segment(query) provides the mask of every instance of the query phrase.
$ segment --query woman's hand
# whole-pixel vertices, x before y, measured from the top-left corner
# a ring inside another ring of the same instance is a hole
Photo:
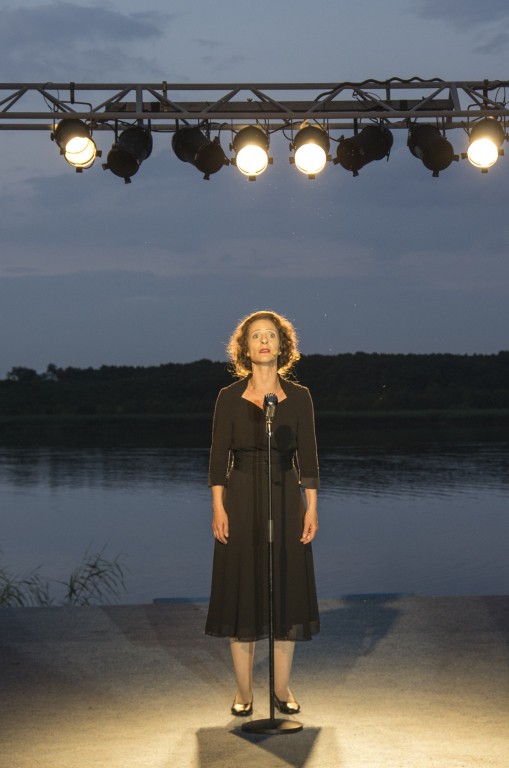
[[[213,511],[212,528],[214,537],[220,542],[227,545],[228,534],[229,536],[228,523],[228,517],[223,504],[223,500],[224,488],[221,486],[212,486]]]
[[[303,532],[300,541],[306,544],[311,542],[315,537],[318,530],[318,520],[316,512],[313,510],[308,510],[304,517]]]
[[[223,507],[222,511],[214,509],[212,524],[212,528],[214,536],[218,541],[226,545],[229,533],[228,530],[228,517],[226,512]]]
[[[311,542],[315,537],[318,530],[317,497],[317,491],[314,489],[306,489],[305,490],[307,510],[304,517],[303,530],[300,541],[306,544]]]

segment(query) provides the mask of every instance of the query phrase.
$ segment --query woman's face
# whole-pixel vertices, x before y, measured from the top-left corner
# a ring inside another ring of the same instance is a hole
[[[253,364],[261,364],[274,363],[277,359],[279,353],[280,341],[277,328],[273,321],[267,318],[256,320],[250,323],[247,334],[247,350]]]

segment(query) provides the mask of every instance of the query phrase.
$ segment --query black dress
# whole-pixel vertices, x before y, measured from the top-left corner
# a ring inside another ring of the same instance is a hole
[[[224,502],[229,524],[228,544],[215,541],[211,594],[205,632],[210,635],[233,637],[246,642],[268,637],[267,529],[268,501],[267,474],[267,441],[263,409],[242,397],[247,385],[245,378],[221,390],[216,403],[209,473],[209,485],[225,486]],[[277,640],[308,640],[320,630],[311,544],[301,543],[305,507],[301,488],[319,488],[319,481],[312,401],[308,389],[283,380],[281,384],[286,397],[278,403],[273,423],[271,460],[272,464],[272,504],[274,523],[274,635]]]

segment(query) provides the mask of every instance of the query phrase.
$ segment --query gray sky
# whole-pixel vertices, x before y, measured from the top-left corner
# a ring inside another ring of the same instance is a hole
[[[509,236],[506,196],[509,173],[509,153],[484,175],[464,161],[455,163],[436,179],[407,150],[405,132],[397,130],[390,160],[369,164],[356,178],[332,164],[312,183],[289,165],[287,141],[274,139],[270,147],[275,164],[251,184],[232,167],[224,169],[206,183],[192,166],[179,162],[171,150],[169,134],[156,136],[153,153],[128,186],[97,164],[79,176],[65,163],[45,132],[3,132],[0,194],[0,377],[15,364],[44,370],[50,361],[60,366],[141,365],[224,358],[224,342],[240,316],[257,308],[274,308],[296,321],[303,353],[337,354],[344,351],[491,353],[508,348]],[[132,0],[45,2],[1,2],[0,59],[3,82],[324,82],[388,78],[505,79],[509,40],[509,5],[501,0],[389,0],[260,2],[224,0],[220,3],[147,0],[142,7]],[[457,152],[464,150],[466,137],[457,130],[450,136]],[[106,154],[111,138],[102,132],[96,141]]]

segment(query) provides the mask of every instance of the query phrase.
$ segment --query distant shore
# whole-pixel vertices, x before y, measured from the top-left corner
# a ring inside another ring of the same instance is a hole
[[[210,443],[212,412],[205,413],[147,414],[131,414],[7,415],[0,415],[0,445],[27,445],[40,443],[59,444],[93,443],[99,445],[115,445],[139,443],[166,445],[176,447],[207,448]],[[338,444],[346,440],[356,440],[355,435],[385,434],[389,431],[414,430],[420,434],[452,431],[471,432],[471,440],[476,440],[480,434],[486,431],[500,436],[509,434],[509,409],[451,409],[447,410],[343,411],[317,411],[316,416],[316,427],[319,445]]]
[[[403,420],[435,421],[482,420],[509,420],[509,408],[494,409],[486,408],[461,408],[459,409],[444,409],[376,410],[314,411],[317,421],[326,419],[374,421]],[[17,424],[44,424],[99,423],[104,424],[111,423],[144,422],[151,423],[166,422],[211,421],[212,413],[179,412],[157,414],[145,413],[123,414],[114,413],[108,414],[26,414],[0,415],[0,425]]]

